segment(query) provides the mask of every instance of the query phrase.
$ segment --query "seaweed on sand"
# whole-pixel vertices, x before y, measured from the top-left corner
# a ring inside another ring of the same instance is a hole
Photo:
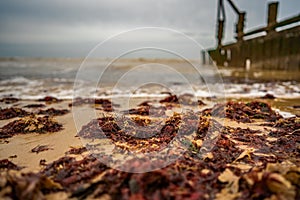
[[[154,106],[147,103],[148,104],[143,104],[136,108],[134,108],[127,110],[121,112],[124,114],[139,115],[143,116],[147,116],[160,117],[165,116],[165,113],[167,109],[165,106]]]
[[[29,104],[23,107],[27,108],[41,108],[47,106],[44,104]]]
[[[62,101],[62,100],[55,97],[49,96],[47,96],[45,97],[37,100],[39,101],[43,101],[47,103],[57,103]]]
[[[167,93],[169,96],[159,101],[161,103],[178,103],[179,101],[176,95],[174,95],[171,93]]]
[[[10,170],[19,170],[23,168],[19,166],[18,166],[12,162],[7,159],[4,159],[0,160],[0,170],[5,170],[3,169]]]
[[[47,145],[38,145],[32,149],[31,150],[32,153],[36,153],[37,154],[43,151],[47,151],[52,149],[54,148],[51,148]]]
[[[82,154],[82,153],[87,151],[87,148],[85,147],[72,147],[65,153],[68,154],[76,154],[74,155]]]
[[[19,99],[18,98],[10,97],[7,97],[0,99],[0,102],[3,102],[7,104],[15,103],[19,101]]]
[[[70,112],[70,111],[66,109],[62,109],[48,108],[50,109],[43,110],[39,110],[38,114],[53,116],[59,116],[64,115]]]
[[[227,118],[240,122],[247,123],[253,122],[254,119],[262,119],[270,122],[274,122],[279,119],[283,117],[277,113],[273,110],[269,104],[263,102],[257,101],[247,102],[249,103],[239,102],[230,101],[225,104],[219,104],[215,105],[212,109],[206,110],[206,112],[214,112],[213,114],[216,116],[223,116],[223,112]]]
[[[24,118],[11,122],[0,128],[0,138],[6,138],[11,137],[16,134],[38,133],[56,132],[62,130],[62,125],[55,121],[51,118],[47,116],[41,117],[37,117],[33,115],[33,116],[24,117]]]
[[[104,117],[93,120],[82,128],[78,135],[87,138],[106,137],[118,144],[127,143],[131,145],[119,146],[133,152],[137,149],[140,141],[147,141],[144,151],[157,150],[151,148],[151,140],[155,141],[155,145],[164,145],[170,141],[174,135],[178,134],[179,129],[189,136],[192,131],[196,133],[194,138],[185,137],[190,147],[184,152],[171,164],[163,168],[144,173],[129,173],[108,167],[104,163],[114,163],[112,157],[101,154],[101,160],[90,155],[78,158],[67,156],[61,158],[49,164],[45,164],[38,174],[25,174],[21,177],[4,177],[0,184],[0,198],[4,194],[8,197],[25,197],[36,198],[29,196],[23,196],[30,189],[31,194],[39,194],[41,198],[48,194],[53,194],[63,191],[68,198],[81,199],[150,199],[218,199],[240,200],[249,199],[300,199],[299,118],[279,119],[273,119],[273,114],[267,115],[268,110],[259,105],[254,104],[234,105],[235,109],[243,111],[236,113],[242,115],[249,113],[249,120],[261,118],[255,114],[262,112],[265,120],[275,120],[272,124],[272,131],[280,130],[284,134],[272,135],[269,128],[265,130],[257,130],[237,128],[221,125],[206,112],[177,114],[164,120],[165,126],[155,129],[151,125],[152,120],[156,119],[145,116],[137,116],[128,115],[121,117]],[[155,163],[164,162],[164,157],[148,158],[149,157],[137,158],[133,156],[123,164],[128,171],[137,168],[146,168]],[[216,139],[208,153],[201,155],[201,151],[209,132],[216,132]],[[135,126],[143,127],[146,135],[136,135]],[[243,106],[255,108],[251,112]],[[24,187],[24,183],[31,184],[30,188]],[[160,144],[158,140],[165,141]],[[178,143],[172,148],[177,148]],[[12,191],[18,191],[15,195]],[[7,186],[11,190],[6,190]]]
[[[50,193],[62,191],[62,187],[57,183],[45,176],[38,173],[26,173],[14,172],[10,171],[5,174],[0,174],[0,177],[3,181],[0,182],[0,186],[1,192],[0,197],[4,199],[32,199],[37,200],[42,199],[46,199],[46,195]]]
[[[161,148],[167,144],[176,136],[178,128],[181,118],[178,114],[174,116],[169,118],[165,122],[165,124],[160,123],[151,123],[151,120],[149,118],[129,117],[125,116],[117,117],[106,117],[100,118],[96,120],[92,120],[89,124],[85,125],[82,129],[77,135],[84,138],[108,138],[118,146],[120,146],[125,150],[130,148],[139,151],[150,151]]]
[[[101,105],[104,111],[108,112],[112,112],[113,110],[113,105],[114,107],[118,107],[118,105],[117,104],[113,104],[109,99],[103,99],[101,98],[97,99],[89,98],[85,98],[77,97],[79,98],[75,98],[72,103],[69,104],[69,107],[74,106],[79,106],[84,104],[88,104]]]
[[[82,187],[84,183],[88,183],[92,181],[92,179],[103,172],[109,168],[107,166],[100,162],[100,160],[92,156],[87,156],[81,160],[77,160],[71,157],[63,157],[45,166],[45,168],[40,172],[44,175],[51,178],[54,181],[58,183],[64,187],[68,191],[74,192]]]
[[[31,113],[28,112],[22,109],[18,108],[10,107],[12,108],[8,108],[2,109],[0,107],[0,120],[4,120],[9,119],[16,117],[22,117],[30,115]]]

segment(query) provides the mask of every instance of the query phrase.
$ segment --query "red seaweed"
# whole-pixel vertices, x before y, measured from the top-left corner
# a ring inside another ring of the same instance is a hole
[[[76,148],[74,147],[70,147],[72,148],[65,153],[68,154],[76,154],[74,155],[82,154],[82,153],[87,151],[86,147],[80,147]]]
[[[41,108],[47,106],[44,104],[29,104],[23,107],[27,108]]]
[[[215,116],[222,116],[224,112],[226,117],[239,122],[248,123],[253,122],[253,119],[262,119],[270,122],[274,122],[279,119],[283,117],[277,113],[273,110],[269,104],[263,102],[255,101],[254,101],[247,103],[230,101],[225,104],[219,104],[215,105],[212,109],[206,111],[210,112],[213,111]]]
[[[0,160],[0,170],[6,169],[9,170],[19,170],[23,168],[21,167],[20,167],[15,164],[7,159],[2,159],[4,160]]]
[[[50,108],[46,110],[41,110],[37,113],[43,115],[55,116],[59,116],[64,115],[70,112],[69,110],[65,109],[58,109]]]
[[[38,145],[32,149],[31,150],[32,153],[36,153],[37,154],[43,151],[47,151],[52,149],[54,148],[51,148],[47,145]]]
[[[0,107],[0,120],[4,120],[9,119],[16,117],[22,117],[30,115],[31,113],[28,112],[22,109],[18,108],[11,107],[13,108],[9,108],[1,109]]]
[[[7,104],[15,103],[19,101],[19,99],[17,98],[11,97],[8,97],[0,99],[0,102],[3,102]]]
[[[49,96],[47,96],[45,97],[37,100],[39,101],[43,101],[49,103],[57,103],[63,101],[55,97]]]
[[[70,194],[69,198],[80,199],[152,199],[223,199],[230,198],[239,200],[272,198],[277,199],[300,199],[300,164],[299,160],[300,156],[299,146],[300,142],[299,121],[298,117],[283,119],[266,104],[259,102],[242,103],[230,102],[225,105],[226,117],[241,122],[247,122],[257,119],[268,121],[273,130],[266,129],[262,131],[258,130],[235,128],[221,125],[212,117],[211,111],[218,113],[224,108],[219,105],[214,108],[197,113],[189,112],[168,117],[161,123],[152,125],[154,117],[142,116],[139,108],[152,106],[149,101],[131,111],[140,116],[135,116],[130,113],[126,113],[122,116],[109,116],[95,119],[83,126],[78,136],[85,138],[108,138],[117,145],[122,144],[128,145],[118,147],[130,151],[141,150],[141,152],[149,152],[157,149],[151,145],[162,147],[170,142],[180,131],[183,136],[190,136],[193,131],[196,135],[192,138],[184,138],[189,148],[175,161],[164,168],[144,173],[132,173],[124,172],[108,167],[93,155],[84,156],[79,160],[73,157],[66,156],[48,164],[44,161],[39,162],[43,167],[38,174],[23,174],[21,178],[10,177],[4,186],[0,185],[0,189],[9,187],[11,191],[15,191],[17,187],[21,188],[18,193],[8,192],[9,197],[22,197],[29,187],[32,194],[38,194],[41,199],[45,194],[63,191]],[[147,168],[151,165],[164,162],[166,158],[161,155],[156,158],[137,158],[133,157],[124,163],[128,171],[138,168]],[[217,133],[215,143],[210,144],[211,148],[208,154],[200,154],[203,143],[208,136],[209,131]],[[85,147],[72,148],[65,154],[81,154],[86,151]],[[108,163],[113,162],[112,157],[98,154]],[[45,181],[50,181],[51,188],[46,187]],[[38,184],[23,188],[33,182]],[[19,182],[28,183],[21,186]],[[169,155],[176,155],[175,151]],[[143,148],[139,147],[141,143]]]
[[[62,125],[48,117],[49,116],[40,117],[30,116],[17,120],[16,120],[7,124],[1,128],[0,129],[0,138],[6,138],[11,137],[16,134],[21,134],[34,133],[32,132],[39,133],[56,132],[62,130]]]

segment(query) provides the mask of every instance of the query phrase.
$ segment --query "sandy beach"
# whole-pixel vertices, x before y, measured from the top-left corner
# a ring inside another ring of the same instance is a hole
[[[38,125],[32,128],[30,124],[22,127],[23,132],[13,132],[8,136],[2,137],[0,146],[1,174],[2,179],[0,196],[3,198],[40,199],[79,199],[83,198],[94,199],[149,199],[153,194],[161,198],[188,199],[192,198],[219,199],[247,199],[252,196],[263,197],[294,199],[299,198],[299,172],[300,168],[299,143],[299,117],[298,99],[261,99],[257,102],[246,99],[230,101],[222,104],[212,104],[209,99],[198,101],[199,105],[186,101],[178,101],[177,96],[167,96],[163,98],[139,98],[131,99],[129,109],[120,120],[114,113],[122,113],[126,107],[111,104],[106,100],[81,99],[74,102],[67,100],[58,101],[49,97],[47,101],[3,99],[1,105],[1,115],[10,119],[1,119],[1,133],[7,131],[6,125],[18,120],[30,121],[29,118],[44,117],[50,115],[51,122],[61,124],[62,130],[51,132],[43,131],[39,133]],[[95,110],[100,128],[104,133],[100,134],[92,123],[87,123],[77,131],[72,108],[84,110]],[[160,123],[165,123],[156,135],[142,137],[137,135],[140,125],[133,131],[119,124],[120,129],[107,129],[103,125],[113,126],[115,122],[124,123],[128,120],[142,124],[147,134],[151,134]],[[15,117],[11,117],[12,110],[3,112],[5,108],[18,108],[31,113],[19,118],[20,110]],[[144,173],[134,173],[155,164],[163,167]],[[196,112],[177,113],[179,108],[184,107]],[[206,140],[214,142],[209,151],[205,151]],[[166,156],[177,157],[165,166]],[[275,109],[291,114],[284,118]],[[166,148],[168,153],[155,154],[158,150]],[[206,136],[211,131],[217,134],[213,139]],[[139,157],[141,155],[160,155],[155,158]],[[186,134],[195,124],[194,133]],[[177,140],[173,139],[180,135],[180,130],[185,133]],[[113,148],[108,153],[104,153],[110,146]],[[41,115],[41,110],[49,111]],[[53,107],[57,112],[48,110]],[[225,110],[224,116],[220,110]],[[101,120],[107,120],[104,125]],[[179,177],[175,180],[174,174]],[[220,112],[216,115],[211,113]]]
[[[300,15],[299,11],[300,1],[234,1],[230,0],[158,1],[79,1],[33,1],[0,1],[0,200],[219,200],[300,200]]]
[[[43,59],[16,58],[0,60],[0,69],[3,74],[0,80],[0,198],[13,199],[220,199],[300,199],[299,171],[300,161],[299,140],[300,92],[299,73],[251,69],[201,67],[197,73],[188,63],[173,59],[121,59],[111,65],[99,81],[99,71],[104,70],[108,59],[90,59],[85,62],[84,70],[77,71],[83,59]]]

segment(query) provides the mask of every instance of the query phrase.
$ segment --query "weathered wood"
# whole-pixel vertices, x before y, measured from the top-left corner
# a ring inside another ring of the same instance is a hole
[[[288,19],[284,20],[273,25],[271,28],[274,29],[289,25],[300,21],[300,15],[299,15],[292,17]],[[266,31],[267,31],[267,27],[263,27],[250,31],[248,31],[248,32],[244,34],[244,36],[248,36],[252,35]]]
[[[218,45],[218,48],[207,51],[216,64],[220,66],[245,67],[246,61],[250,59],[251,67],[258,68],[286,70],[300,70],[300,26],[298,26],[277,32],[276,29],[277,28],[292,24],[300,21],[300,15],[295,16],[277,23],[277,15],[278,3],[269,3],[268,21],[268,25],[264,27],[246,33],[242,36],[248,36],[263,32],[267,32],[267,35],[245,40],[240,39],[235,43],[230,44],[223,46]],[[230,51],[230,56],[227,55]]]
[[[262,36],[244,41],[223,46],[222,49],[209,50],[209,53],[212,59],[220,66],[224,66],[225,61],[228,66],[237,67],[245,67],[245,63],[247,59],[251,59],[251,67],[263,68],[268,69],[289,69],[293,70],[297,69],[300,70],[300,26],[299,26],[279,32],[276,32],[270,35]],[[229,60],[227,57],[227,53],[229,50],[231,53],[231,57]],[[221,51],[224,52],[224,55],[221,54]]]
[[[274,32],[275,30],[275,25],[277,24],[277,20],[278,6],[278,2],[274,2],[270,4],[269,3],[268,15],[268,19],[267,32]]]

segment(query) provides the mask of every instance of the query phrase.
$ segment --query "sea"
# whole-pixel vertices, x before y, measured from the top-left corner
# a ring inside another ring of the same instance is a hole
[[[262,97],[268,94],[280,98],[300,98],[300,76],[299,72],[280,71],[237,68],[219,68],[212,64],[206,65],[197,62],[197,60],[185,61],[173,59],[147,59],[143,58],[129,59],[91,58],[87,59],[81,58],[33,58],[13,57],[11,58],[0,58],[0,98],[9,97],[14,97],[24,99],[38,99],[47,96],[53,96],[62,99],[71,99],[75,97],[95,97],[124,96],[129,95],[133,97],[148,96],[162,96],[168,93],[182,94],[191,93],[198,97],[209,98],[214,97],[241,98],[243,97],[252,98]]]

